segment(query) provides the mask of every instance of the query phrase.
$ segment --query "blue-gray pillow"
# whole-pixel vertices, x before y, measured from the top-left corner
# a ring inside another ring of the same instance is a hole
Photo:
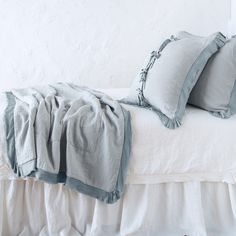
[[[219,51],[219,52],[212,57],[207,64],[194,88],[193,89],[190,95],[189,102],[191,104],[199,107],[211,112],[215,116],[223,118],[228,118],[232,115],[236,113],[236,38],[233,38],[226,41],[225,45]]]
[[[224,44],[225,38],[222,34],[218,32],[208,37],[203,37],[195,36],[183,31],[182,31],[163,42],[158,51],[153,51],[147,65],[136,78],[133,82],[130,91],[129,96],[121,100],[125,103],[134,104],[152,109],[158,114],[163,124],[167,127],[172,129],[180,126],[188,99],[191,91],[210,57],[220,49]]]

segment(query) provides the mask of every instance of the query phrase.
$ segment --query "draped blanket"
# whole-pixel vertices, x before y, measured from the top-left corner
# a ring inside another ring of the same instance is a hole
[[[107,203],[113,203],[119,199],[124,189],[124,181],[130,155],[131,145],[131,127],[130,114],[120,104],[104,94],[87,88],[65,83],[57,83],[52,85],[14,90],[4,93],[6,105],[3,121],[4,123],[6,139],[6,148],[10,166],[19,178],[33,177],[49,183],[63,183],[67,186],[85,194],[89,195]]]

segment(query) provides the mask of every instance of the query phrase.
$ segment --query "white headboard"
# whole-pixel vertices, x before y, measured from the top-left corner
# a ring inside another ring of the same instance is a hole
[[[114,1],[106,0],[95,1],[91,0],[36,0],[12,0],[6,1],[0,0],[0,88],[19,87],[56,81],[68,81],[94,87],[128,87],[145,60],[149,56],[149,52],[157,48],[162,40],[179,30],[186,30],[196,34],[206,35],[216,31],[227,33],[229,16],[230,0],[128,0],[118,0]]]

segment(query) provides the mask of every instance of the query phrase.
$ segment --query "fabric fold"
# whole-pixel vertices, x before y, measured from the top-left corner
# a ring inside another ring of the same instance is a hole
[[[107,203],[112,203],[118,200],[123,192],[124,181],[130,156],[132,133],[131,129],[130,114],[120,104],[104,94],[87,88],[65,83],[58,83],[47,86],[14,90],[5,93],[8,104],[5,110],[5,126],[7,149],[9,161],[13,170],[21,178],[34,177],[50,183],[63,183],[67,186],[89,195]]]

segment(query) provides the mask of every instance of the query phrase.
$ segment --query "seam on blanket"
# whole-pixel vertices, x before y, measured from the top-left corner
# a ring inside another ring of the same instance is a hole
[[[14,110],[16,103],[14,95],[13,96],[12,92],[7,92],[5,93],[7,100],[7,105],[5,111],[4,117],[5,121],[5,130],[7,145],[7,153],[11,166],[12,170],[13,168],[14,173],[17,173],[17,166],[15,144],[15,138],[14,119]]]
[[[129,165],[131,149],[132,145],[132,136],[131,117],[130,112],[125,109],[121,106],[124,118],[124,123],[125,125],[124,130],[127,132],[124,132],[124,140],[122,154],[119,170],[116,186],[116,190],[120,193],[120,195],[123,193],[127,171]]]
[[[52,184],[63,183],[64,185],[74,189],[89,196],[94,197],[98,199],[107,203],[112,203],[119,199],[121,195],[117,195],[116,190],[109,192],[103,190],[86,184],[79,180],[68,176],[66,176],[65,172],[60,172],[57,174],[50,173],[45,171],[41,169],[37,169],[37,171],[31,176],[34,177],[34,174],[37,179],[38,179],[46,182]]]
[[[19,175],[22,176],[29,176],[32,172],[36,170],[36,165],[37,161],[36,158],[34,158],[21,164],[18,164],[18,167],[17,167]]]

